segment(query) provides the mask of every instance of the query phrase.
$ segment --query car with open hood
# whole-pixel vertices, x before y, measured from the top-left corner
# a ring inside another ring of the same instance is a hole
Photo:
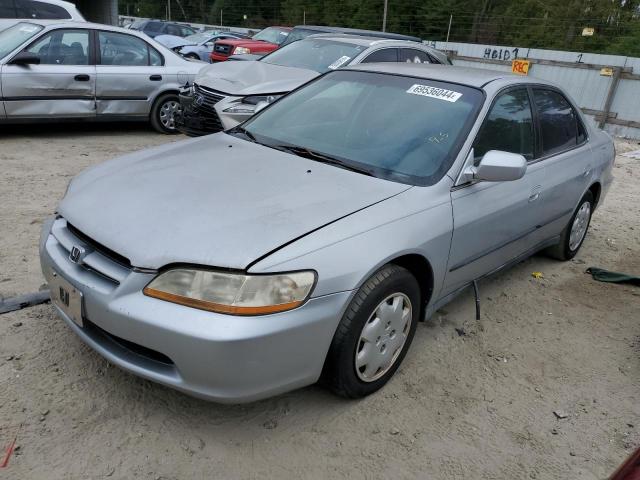
[[[403,40],[393,40],[342,34],[324,34],[308,37],[283,47],[256,61],[228,62],[211,65],[201,70],[191,87],[180,92],[181,111],[177,116],[177,128],[184,133],[194,136],[212,133],[233,127],[246,120],[256,111],[321,74],[331,70],[362,63],[389,62],[403,62],[437,64],[450,64],[445,54],[424,44]]]
[[[611,136],[587,124],[575,103],[560,89],[546,81],[494,71],[409,64],[375,64],[331,71],[280,99],[233,130],[140,151],[91,167],[72,180],[54,216],[44,222],[40,244],[41,263],[56,312],[76,335],[111,362],[135,374],[203,398],[224,402],[247,402],[323,381],[331,390],[350,399],[374,393],[392,378],[408,351],[418,324],[479,280],[542,249],[562,261],[575,257],[585,239],[593,210],[601,204],[611,183],[615,153]]]

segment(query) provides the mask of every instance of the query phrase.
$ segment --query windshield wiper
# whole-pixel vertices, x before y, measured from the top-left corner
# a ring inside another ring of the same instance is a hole
[[[328,155],[311,150],[307,148],[289,145],[267,145],[279,150],[289,152],[302,157],[328,164],[359,173],[370,176],[375,176],[372,170],[350,164],[339,159]]]
[[[230,133],[234,135],[238,133],[245,136],[250,141],[254,143],[259,143],[253,134],[241,126],[237,126],[227,131]]]

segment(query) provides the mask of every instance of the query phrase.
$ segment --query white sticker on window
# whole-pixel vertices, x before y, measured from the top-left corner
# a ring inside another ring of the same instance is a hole
[[[462,95],[462,93],[440,88],[426,85],[415,84],[407,90],[407,93],[429,97],[444,100],[450,102],[456,102]]]
[[[329,64],[328,68],[334,70],[339,68],[342,66],[352,58],[348,56],[342,56],[330,65]]]

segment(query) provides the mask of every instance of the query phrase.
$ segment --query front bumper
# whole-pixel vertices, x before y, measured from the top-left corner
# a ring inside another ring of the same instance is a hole
[[[48,284],[55,271],[83,294],[83,309],[84,327],[79,327],[56,306],[57,313],[83,341],[112,363],[135,374],[201,398],[226,403],[239,403],[257,400],[314,383],[319,378],[334,331],[350,298],[349,292],[313,298],[300,308],[280,314],[256,317],[240,317],[217,314],[181,306],[145,296],[141,291],[155,275],[119,266],[120,270],[108,270],[109,260],[101,251],[91,250],[94,246],[77,236],[68,228],[64,219],[59,218],[54,222],[50,233],[51,222],[46,223],[40,246],[41,267]],[[86,265],[73,264],[68,258],[70,244],[83,247],[91,253],[85,257]]]

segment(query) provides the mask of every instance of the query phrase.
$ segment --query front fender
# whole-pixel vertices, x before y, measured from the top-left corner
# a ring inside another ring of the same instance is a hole
[[[250,269],[251,273],[261,273],[313,269],[318,272],[318,283],[313,293],[314,297],[353,290],[359,287],[380,267],[399,257],[409,254],[422,255],[432,266],[434,281],[434,293],[431,300],[436,299],[443,283],[451,242],[453,223],[450,195],[451,180],[447,177],[432,187],[414,187],[398,195],[353,214],[308,235],[284,247],[256,263]]]

